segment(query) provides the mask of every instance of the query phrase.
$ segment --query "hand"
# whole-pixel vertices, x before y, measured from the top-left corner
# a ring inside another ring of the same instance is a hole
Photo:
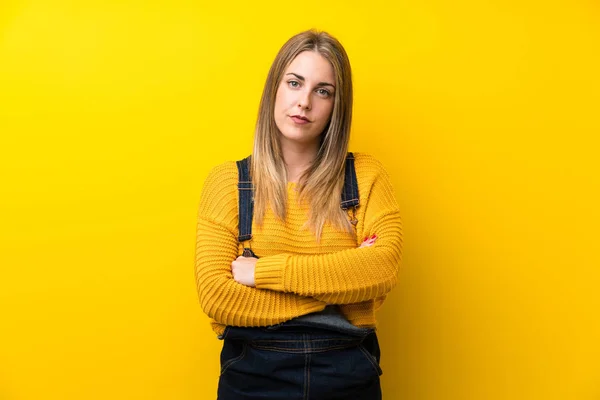
[[[240,256],[232,262],[231,267],[232,274],[235,281],[243,285],[251,287],[255,287],[255,266],[258,259],[253,257],[248,257]]]
[[[377,236],[376,235],[372,235],[371,237],[366,236],[363,242],[359,247],[360,248],[365,247],[369,247],[373,245],[377,238]]]

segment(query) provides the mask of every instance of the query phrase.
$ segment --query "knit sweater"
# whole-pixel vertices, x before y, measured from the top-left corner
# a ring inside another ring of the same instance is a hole
[[[381,163],[368,154],[354,153],[360,203],[356,211],[356,234],[338,231],[326,222],[319,244],[312,232],[302,227],[308,218],[308,205],[297,201],[296,183],[287,184],[288,202],[285,222],[280,220],[267,208],[262,227],[253,222],[251,248],[259,258],[255,267],[255,287],[244,286],[233,279],[230,264],[243,252],[243,244],[238,242],[238,172],[235,162],[226,162],[213,168],[206,179],[202,190],[198,212],[195,260],[195,275],[201,309],[210,317],[213,330],[220,336],[227,325],[249,327],[275,325],[306,314],[321,311],[329,304],[336,304],[349,322],[358,327],[375,327],[375,313],[391,289],[396,285],[398,270],[402,256],[402,225],[399,209],[389,177]],[[359,247],[365,237],[374,235],[378,238],[371,247]]]

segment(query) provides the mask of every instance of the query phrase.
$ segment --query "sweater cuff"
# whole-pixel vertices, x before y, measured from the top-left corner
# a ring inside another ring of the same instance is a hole
[[[277,254],[279,255],[268,256],[263,258],[259,258],[255,266],[255,287],[262,289],[267,289],[282,292],[284,292],[284,271],[288,255],[286,254]]]

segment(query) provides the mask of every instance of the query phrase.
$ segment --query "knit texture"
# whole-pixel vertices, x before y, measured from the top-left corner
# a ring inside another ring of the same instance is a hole
[[[295,183],[288,183],[287,217],[285,221],[278,220],[269,208],[266,213],[262,228],[253,223],[253,238],[248,244],[259,258],[255,271],[256,288],[247,287],[234,281],[231,272],[231,264],[242,252],[244,245],[238,242],[238,173],[235,162],[227,162],[213,168],[205,181],[200,200],[198,215],[195,266],[196,283],[201,307],[212,320],[212,328],[218,334],[222,334],[226,326],[267,326],[281,323],[302,315],[323,310],[327,304],[338,304],[342,313],[353,324],[360,327],[375,327],[375,312],[381,305],[387,293],[396,285],[398,270],[402,256],[402,225],[399,209],[388,174],[379,162],[368,154],[354,153],[360,200],[357,215],[356,235],[338,231],[327,223],[324,227],[320,244],[308,229],[302,228],[308,217],[308,205],[299,203]],[[376,234],[377,238],[373,246],[359,248],[364,238]]]

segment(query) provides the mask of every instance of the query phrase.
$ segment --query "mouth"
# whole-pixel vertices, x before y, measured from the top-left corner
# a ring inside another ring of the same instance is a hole
[[[301,124],[299,125],[305,124],[310,122],[309,119],[304,116],[297,115],[290,116],[290,118],[297,124]]]

